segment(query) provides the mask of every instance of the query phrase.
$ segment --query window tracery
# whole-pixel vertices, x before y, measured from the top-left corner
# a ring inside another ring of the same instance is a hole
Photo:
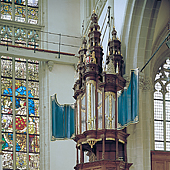
[[[155,77],[154,97],[154,126],[155,146],[155,150],[165,150],[170,151],[170,109],[169,111],[170,105],[170,61],[168,58],[159,68],[157,73]]]

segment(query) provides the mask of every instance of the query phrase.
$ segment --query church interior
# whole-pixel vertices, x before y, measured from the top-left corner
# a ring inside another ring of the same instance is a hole
[[[52,170],[57,169],[68,170],[170,170],[170,50],[170,0],[164,0],[47,0],[1,0],[0,36],[1,74],[0,93],[1,97],[0,160],[0,170],[20,169],[41,170]],[[59,116],[53,115],[53,108],[52,98],[57,102],[58,115],[65,110],[74,116],[61,117],[64,122],[59,121]],[[124,103],[120,96],[125,93],[129,101]],[[128,98],[130,88],[137,91]],[[138,83],[131,83],[132,79]],[[64,130],[60,135],[60,129]],[[130,117],[129,121],[124,121]],[[58,136],[54,136],[55,132]],[[72,123],[67,120],[72,120]]]

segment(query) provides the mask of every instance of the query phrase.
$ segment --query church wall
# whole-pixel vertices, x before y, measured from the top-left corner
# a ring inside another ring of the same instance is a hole
[[[50,100],[50,96],[56,93],[59,104],[70,104],[74,103],[73,94],[73,89],[75,70],[73,63],[72,65],[68,63],[67,65],[52,62],[52,70],[49,70],[49,66],[48,62],[41,62],[41,77],[40,79],[41,83],[40,88],[43,93],[40,94],[41,104],[41,123],[40,127],[41,131],[41,154],[40,158],[41,170],[68,169],[74,169],[76,162],[75,146],[75,142],[71,139],[67,140],[63,140],[51,141],[51,133]],[[74,38],[76,37],[80,37],[80,1],[78,0],[43,0],[42,14],[43,16],[41,20],[44,26],[43,31],[50,32],[57,34],[67,35],[75,37],[61,36],[61,43],[75,46],[77,47],[72,47],[64,45],[60,45],[60,52],[74,53],[77,57],[77,52],[80,46],[80,38]],[[49,34],[42,33],[42,39],[51,42],[59,43],[59,35]],[[59,45],[57,44],[47,43],[45,42],[41,45],[50,50],[59,51]],[[56,57],[60,56],[57,53]]]
[[[75,72],[74,67],[69,65],[65,65],[55,64],[51,72],[49,72],[49,94],[50,96],[56,93],[57,95],[57,99],[60,104],[71,104],[75,102],[72,96],[73,96],[73,90],[72,90],[74,82],[74,76]],[[74,141],[70,139],[68,140],[63,140],[51,141],[50,144],[50,164],[51,170],[55,168],[58,169],[73,169],[76,163],[75,158],[76,160],[76,155],[75,151],[76,146]]]
[[[78,0],[52,0],[48,0],[48,32],[52,32],[58,34],[62,34],[61,39],[61,43],[69,45],[79,46],[77,48],[63,45],[61,45],[60,51],[64,52],[73,53],[77,54],[77,49],[80,45],[81,39],[72,37],[64,36],[62,35],[66,35],[80,37],[80,25],[81,27],[80,20],[80,1]],[[48,41],[52,41],[58,43],[59,41],[59,35],[50,35],[49,33],[48,37]],[[50,44],[48,45],[49,49],[50,49],[58,51],[59,49],[58,44]]]

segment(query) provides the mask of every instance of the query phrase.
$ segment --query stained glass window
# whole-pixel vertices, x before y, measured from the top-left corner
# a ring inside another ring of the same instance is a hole
[[[165,150],[170,151],[170,61],[168,58],[160,67],[155,77],[154,99],[154,128],[155,146],[155,150]]]
[[[5,0],[1,0],[1,19],[12,20],[20,22],[24,22],[34,24],[38,24],[38,20],[39,14],[38,16],[39,11],[38,4],[38,0]]]
[[[27,30],[20,28],[12,28],[8,26],[5,26],[1,27],[1,43],[5,44],[9,43],[7,44],[14,44],[19,46],[23,46],[35,48],[39,48],[39,33],[41,32],[34,30],[28,30],[27,28]],[[13,32],[13,36],[12,34]]]
[[[39,145],[40,147],[39,130],[39,75],[38,73],[39,65],[37,61],[27,60],[26,59],[14,58],[2,56],[1,59],[1,112],[2,134],[2,140],[5,142],[2,145],[3,156],[2,157],[2,163],[3,169],[39,169],[39,156],[40,152]]]
[[[1,19],[12,20],[12,0],[1,0]]]

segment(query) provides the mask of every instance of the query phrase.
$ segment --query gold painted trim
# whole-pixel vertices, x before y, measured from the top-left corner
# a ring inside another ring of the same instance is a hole
[[[98,89],[97,88],[97,92],[101,94],[102,94],[102,91]]]
[[[84,142],[81,143],[83,144],[87,144],[89,142],[86,141]],[[79,145],[80,145],[80,144],[79,143]]]
[[[88,139],[87,142],[91,147],[92,149],[93,147],[98,141],[102,141],[102,138],[96,139],[95,139],[91,138],[93,139]]]
[[[114,98],[115,99],[116,99],[115,94],[114,92],[105,92],[105,100],[108,96],[112,95]]]
[[[82,101],[85,96],[85,93],[81,96],[81,99]]]
[[[120,139],[119,138],[119,142],[123,143],[124,144],[126,143],[122,140]]]
[[[114,140],[115,142],[115,138],[106,138],[106,140]]]
[[[93,59],[92,63],[96,64],[95,51],[93,51],[92,55],[92,59]],[[94,45],[95,47],[95,43],[93,43]]]
[[[96,82],[94,80],[90,80],[86,82],[86,85],[91,84],[95,87],[96,90]]]
[[[94,140],[89,140],[88,143],[91,147],[92,149],[93,147],[96,143],[96,141]]]

